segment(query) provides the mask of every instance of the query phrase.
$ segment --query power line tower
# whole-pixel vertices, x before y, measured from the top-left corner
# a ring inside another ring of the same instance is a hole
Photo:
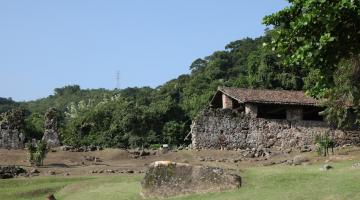
[[[116,74],[116,85],[115,89],[120,89],[120,71],[117,71]]]

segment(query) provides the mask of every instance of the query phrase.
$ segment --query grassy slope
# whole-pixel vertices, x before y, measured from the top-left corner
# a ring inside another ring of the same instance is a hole
[[[292,166],[282,166],[260,167],[248,169],[243,174],[244,185],[240,190],[218,193],[195,195],[171,198],[175,200],[194,200],[205,199],[216,200],[255,199],[279,199],[283,200],[324,199],[328,200],[337,199],[360,199],[360,169],[351,169],[352,162],[347,161],[340,163],[334,164],[335,169],[327,172],[323,172],[319,170],[320,165],[290,167]],[[19,179],[9,180],[0,180],[0,199],[37,199],[42,200],[46,194],[56,191],[55,196],[61,200],[83,200],[100,199],[105,200],[140,199],[139,193],[141,176],[109,176],[107,177],[64,178],[62,177],[36,178],[23,180]]]
[[[88,178],[67,178],[45,177],[39,177],[41,178],[23,179],[18,179],[0,180],[0,199],[13,200],[11,199],[22,200],[32,200],[43,199],[47,194],[56,192],[56,191],[60,190],[65,186],[71,184],[80,182],[88,180]]]

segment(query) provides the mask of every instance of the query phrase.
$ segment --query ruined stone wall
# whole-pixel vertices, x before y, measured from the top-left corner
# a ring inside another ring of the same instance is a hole
[[[45,114],[44,117],[44,134],[42,140],[47,143],[47,147],[55,147],[60,146],[60,143],[58,129],[58,111],[54,108],[49,108]]]
[[[298,120],[303,120],[303,109],[299,108],[297,109],[292,108],[294,109],[287,109],[286,111],[287,115],[286,113],[287,120],[293,120],[291,121]]]
[[[227,108],[229,109],[233,108],[233,100],[231,98],[224,94],[222,94],[222,108],[227,109]]]
[[[16,128],[15,130],[9,129],[0,129],[0,149],[23,149],[25,146],[25,135],[17,130]]]
[[[325,122],[317,121],[306,121],[300,120],[294,121],[275,119],[254,118],[243,113],[239,113],[230,109],[206,109],[196,118],[191,128],[192,138],[192,144],[193,148],[217,149],[220,148],[219,141],[219,135],[222,130],[225,137],[225,142],[228,149],[237,149],[256,148],[260,147],[267,148],[276,148],[280,150],[293,149],[300,149],[306,146],[313,146],[316,135],[329,134],[335,141],[337,145],[352,144],[360,144],[360,131],[352,131],[332,130]]]
[[[251,116],[252,117],[256,117],[258,112],[258,106],[254,104],[247,104],[249,103],[245,104],[245,113]]]
[[[0,114],[0,148],[3,149],[20,149],[24,148],[25,144],[25,134],[21,132],[23,124],[24,118],[24,114],[22,110],[18,109],[13,109],[13,110]]]

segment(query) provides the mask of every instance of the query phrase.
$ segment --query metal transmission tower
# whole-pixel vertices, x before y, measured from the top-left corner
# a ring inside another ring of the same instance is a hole
[[[120,71],[117,71],[116,74],[116,85],[115,89],[120,89]]]

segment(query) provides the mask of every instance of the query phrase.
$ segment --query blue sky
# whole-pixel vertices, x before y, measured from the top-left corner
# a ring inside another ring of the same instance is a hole
[[[222,50],[227,43],[246,37],[256,37],[262,35],[265,28],[261,23],[263,16],[268,15],[283,8],[288,4],[283,0],[141,0],[71,0],[51,1],[0,0],[0,97],[11,97],[17,101],[31,100],[47,96],[53,93],[54,88],[72,84],[77,84],[84,88],[104,88],[113,89],[116,85],[116,72],[120,70],[120,87],[147,86],[156,87],[181,74],[188,73],[189,65],[197,58],[201,58],[210,54],[217,50]]]

